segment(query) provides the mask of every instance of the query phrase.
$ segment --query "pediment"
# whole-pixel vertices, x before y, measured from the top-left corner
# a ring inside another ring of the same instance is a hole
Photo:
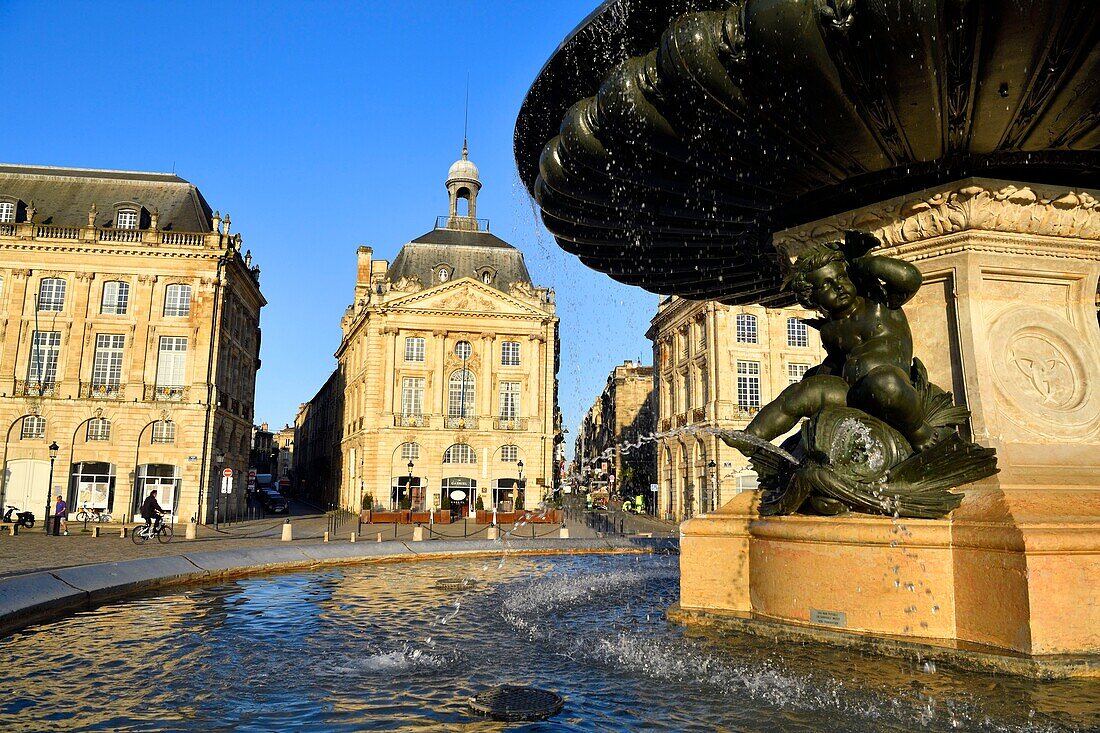
[[[386,305],[386,309],[493,315],[501,314],[546,317],[547,313],[470,277],[466,277],[451,282],[440,284],[434,287],[418,291],[390,301]]]

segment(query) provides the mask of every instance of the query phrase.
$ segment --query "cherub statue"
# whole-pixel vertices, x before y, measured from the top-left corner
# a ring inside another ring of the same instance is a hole
[[[745,431],[769,441],[789,431],[800,419],[812,417],[828,406],[857,408],[899,430],[917,452],[931,446],[937,434],[924,418],[920,397],[912,382],[913,342],[908,321],[901,307],[917,293],[923,280],[918,268],[898,259],[868,254],[879,242],[871,235],[849,230],[843,242],[814,244],[798,259],[783,285],[793,290],[801,306],[823,312],[824,318],[807,322],[819,330],[827,359],[785,390],[774,401],[763,407]]]
[[[963,496],[949,490],[996,473],[995,452],[963,439],[957,429],[970,415],[966,408],[954,405],[950,394],[929,381],[923,364],[913,356],[913,338],[902,306],[921,288],[922,274],[912,265],[897,259],[869,254],[880,242],[870,234],[848,230],[843,241],[811,245],[797,260],[784,283],[805,307],[818,310],[824,317],[806,322],[819,330],[827,358],[762,409],[743,432],[723,432],[723,439],[750,457],[764,491],[760,509],[762,514],[783,514],[802,511],[834,515],[849,510],[912,517],[939,518],[958,505]],[[767,442],[788,432],[802,420],[802,432],[785,440],[782,450]]]

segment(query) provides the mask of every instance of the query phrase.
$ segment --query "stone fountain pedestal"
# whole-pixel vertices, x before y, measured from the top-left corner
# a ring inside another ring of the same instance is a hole
[[[870,644],[879,651],[950,657],[957,662],[1037,676],[1100,675],[1100,327],[1097,320],[1097,287],[1100,271],[1100,192],[970,177],[778,233],[774,241],[782,255],[794,258],[808,242],[836,239],[838,230],[856,228],[872,232],[889,245],[885,253],[914,263],[924,273],[924,287],[905,308],[912,327],[916,354],[928,367],[930,377],[971,410],[970,438],[997,451],[1000,474],[964,488],[964,503],[945,520],[912,520],[860,515],[759,517],[755,492],[739,495],[718,511],[689,520],[681,528],[681,602],[672,617],[820,638],[845,644]]]

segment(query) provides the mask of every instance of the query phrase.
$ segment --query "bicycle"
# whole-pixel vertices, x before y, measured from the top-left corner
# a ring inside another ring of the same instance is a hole
[[[89,508],[85,506],[80,509],[76,516],[77,522],[112,522],[112,515],[104,509],[98,508]]]
[[[157,540],[162,543],[167,543],[171,541],[174,533],[171,525],[164,523],[162,519],[158,517],[154,521],[152,525],[144,524],[135,528],[131,535],[132,541],[138,545],[144,544],[148,540],[155,535]]]

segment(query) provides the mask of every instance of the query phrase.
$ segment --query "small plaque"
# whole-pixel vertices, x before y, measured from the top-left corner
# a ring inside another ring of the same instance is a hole
[[[811,623],[835,627],[843,628],[847,626],[846,619],[846,615],[844,612],[828,610],[810,609],[810,619]]]
[[[191,455],[187,457],[187,461],[190,462],[198,462],[199,458],[199,457],[195,455]]]

